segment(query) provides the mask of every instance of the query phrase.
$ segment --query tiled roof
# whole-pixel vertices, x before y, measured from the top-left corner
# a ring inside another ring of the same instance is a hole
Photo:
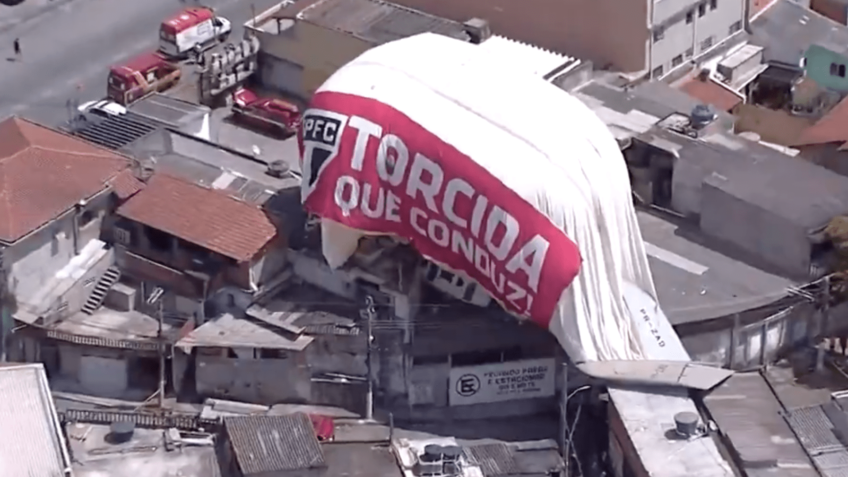
[[[122,171],[128,169],[130,162],[125,157],[87,143],[79,139],[20,118],[13,117],[0,123],[0,241],[14,242],[58,216],[82,200],[91,197],[106,188],[108,183]]]
[[[249,475],[321,468],[326,467],[324,455],[311,420],[306,414],[297,413],[283,416],[271,416],[265,415],[232,417],[224,419],[224,426],[239,468],[244,475]]]
[[[844,143],[848,142],[848,128],[845,127],[848,122],[848,97],[839,103],[829,112],[815,123],[804,130],[792,146],[798,146],[824,144],[831,143]]]
[[[703,81],[696,77],[682,84],[680,89],[696,99],[706,104],[711,105],[720,110],[725,111],[729,111],[736,106],[744,101],[741,98],[722,86],[710,80]]]
[[[275,228],[263,211],[256,206],[242,202],[223,193],[181,180],[163,173],[156,173],[148,182],[145,188],[130,199],[117,210],[118,215],[168,233],[188,242],[239,261],[248,260],[261,250],[276,234]]]
[[[113,188],[113,192],[122,200],[125,200],[132,196],[144,188],[145,184],[136,178],[131,170],[128,169],[118,174],[111,182]]]

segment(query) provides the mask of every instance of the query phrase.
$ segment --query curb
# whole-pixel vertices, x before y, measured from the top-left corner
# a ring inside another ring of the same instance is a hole
[[[40,7],[33,11],[22,15],[18,18],[11,20],[8,24],[0,26],[0,34],[5,33],[22,24],[27,23],[37,18],[42,15],[67,4],[75,0],[51,0],[49,4]]]

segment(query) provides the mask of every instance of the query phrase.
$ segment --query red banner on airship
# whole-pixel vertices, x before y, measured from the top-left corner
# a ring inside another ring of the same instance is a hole
[[[406,238],[422,254],[453,269],[462,271],[475,280],[510,311],[547,327],[562,293],[579,271],[581,259],[577,246],[544,215],[481,165],[394,108],[373,99],[347,94],[324,91],[316,94],[304,115],[300,135],[302,158],[302,197],[307,211],[356,229]]]

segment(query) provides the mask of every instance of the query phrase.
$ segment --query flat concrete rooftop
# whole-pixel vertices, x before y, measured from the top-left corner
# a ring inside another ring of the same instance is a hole
[[[681,324],[721,317],[759,307],[776,301],[787,294],[789,289],[796,285],[793,281],[755,267],[743,261],[716,250],[706,241],[700,237],[696,228],[689,228],[671,220],[641,210],[637,213],[661,307],[673,325]]]

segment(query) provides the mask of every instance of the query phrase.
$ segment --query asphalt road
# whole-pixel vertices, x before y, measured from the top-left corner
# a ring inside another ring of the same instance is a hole
[[[68,100],[90,101],[104,97],[108,67],[142,53],[156,49],[158,40],[158,27],[162,20],[181,10],[185,5],[175,0],[52,0],[58,5],[31,18],[21,14],[19,21],[0,27],[0,120],[14,114],[51,126],[58,126],[68,120]],[[215,7],[218,13],[231,21],[234,27],[232,38],[241,38],[243,32],[242,25],[252,17],[252,4],[257,14],[277,4],[280,0],[206,0],[204,4]],[[19,38],[22,52],[20,60],[14,59],[13,44],[15,38]],[[7,18],[15,13],[6,7],[2,14]]]

